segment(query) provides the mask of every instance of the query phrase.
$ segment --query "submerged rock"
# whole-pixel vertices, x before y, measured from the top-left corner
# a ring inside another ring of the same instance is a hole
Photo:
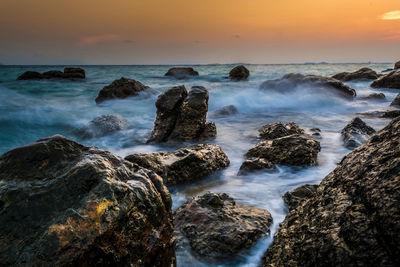
[[[109,152],[92,147],[83,146],[60,135],[56,135],[9,151],[0,157],[0,214],[0,262],[6,266],[169,266],[174,263],[174,253],[173,230],[170,195],[161,178],[153,172],[142,169],[134,170],[133,164],[118,157]]]
[[[195,146],[187,147],[178,150],[174,152],[165,152],[143,153],[129,155],[125,159],[142,167],[153,171],[163,177],[165,185],[174,185],[184,183],[192,182],[211,174],[216,171],[224,168],[229,165],[229,160],[227,156],[218,145],[204,144],[200,144]]]
[[[246,67],[242,65],[234,67],[231,71],[230,70],[229,76],[231,80],[235,80],[239,81],[240,80],[244,80],[248,79],[248,78],[250,74],[249,70]]]
[[[99,93],[95,100],[98,104],[103,102],[107,100],[116,99],[123,99],[139,95],[140,92],[145,92],[145,91],[153,93],[155,91],[151,91],[150,87],[144,85],[138,81],[122,77],[121,79],[113,81],[110,85],[104,87]]]
[[[18,77],[18,80],[41,80],[45,79],[49,80],[54,79],[65,79],[69,80],[80,79],[85,79],[85,72],[83,69],[79,68],[65,68],[63,72],[57,70],[53,70],[42,73],[41,73],[34,71],[28,71],[24,73]]]
[[[305,132],[304,131],[300,126],[293,122],[288,123],[285,125],[280,122],[269,124],[263,126],[258,130],[259,132],[259,137],[262,139],[268,139],[266,140],[278,138],[294,134],[302,134]]]
[[[377,79],[380,75],[378,75],[374,70],[364,67],[366,68],[362,68],[357,71],[353,72],[345,72],[339,73],[333,76],[332,77],[332,78],[343,81],[362,80],[362,79],[367,80],[373,80]]]
[[[281,225],[263,259],[262,266],[398,266],[400,250],[400,229],[399,225],[400,217],[400,152],[399,148],[400,140],[400,118],[395,118],[387,126],[369,139],[367,143],[361,146],[343,158],[335,170],[322,180],[314,196],[298,205],[296,209],[291,210]]]
[[[300,86],[305,85],[318,90],[328,90],[334,92],[343,97],[353,99],[356,95],[356,91],[338,80],[333,78],[313,75],[309,75],[305,76],[301,74],[290,73],[283,76],[282,78],[273,80],[268,80],[261,84],[260,89],[263,90],[277,90],[283,92],[288,92],[293,90],[296,86]]]
[[[186,141],[203,139],[209,137],[216,137],[216,129],[215,124],[206,122],[209,94],[206,88],[199,86],[193,86],[188,94],[185,86],[178,86],[170,89],[161,94],[156,101],[157,115],[153,130],[148,142]]]
[[[363,121],[358,117],[356,117],[347,125],[345,127],[341,132],[343,139],[345,147],[352,150],[353,149],[361,145],[367,141],[370,137],[370,136],[376,132],[373,128],[369,126]]]
[[[273,172],[277,170],[275,164],[268,160],[264,158],[255,157],[251,157],[251,158],[246,159],[242,164],[239,170],[238,175],[242,175],[247,173],[252,172],[259,170],[267,169]]]
[[[294,210],[298,206],[308,199],[312,198],[316,192],[318,185],[313,185],[305,184],[295,189],[285,193],[283,197],[285,203],[288,207],[289,211]]]
[[[125,118],[124,118],[119,115],[103,115],[96,118],[91,121],[84,127],[78,130],[78,134],[84,138],[100,137],[112,134],[118,131],[125,130],[131,128],[129,121]]]
[[[393,71],[388,74],[382,76],[374,81],[371,85],[371,87],[380,88],[385,88],[400,89],[400,69],[396,69],[398,70]]]
[[[174,219],[175,233],[178,239],[178,245],[184,237],[188,239],[193,252],[197,256],[207,260],[216,260],[234,256],[243,250],[251,248],[261,237],[270,233],[269,227],[272,222],[272,218],[269,212],[265,210],[236,203],[233,199],[226,194],[207,193],[191,200],[182,205],[174,214]]]
[[[360,99],[367,100],[385,100],[386,98],[385,94],[381,93],[373,93],[367,96],[360,97]]]
[[[173,67],[175,68],[170,68],[166,74],[164,75],[166,76],[170,76],[174,77],[178,79],[184,79],[188,77],[195,76],[199,76],[199,73],[192,68],[190,67]]]
[[[400,106],[400,92],[395,98],[390,105],[391,106]]]
[[[209,117],[212,118],[221,118],[226,117],[237,114],[238,113],[238,109],[233,105],[229,105],[221,108],[212,112],[210,112]]]

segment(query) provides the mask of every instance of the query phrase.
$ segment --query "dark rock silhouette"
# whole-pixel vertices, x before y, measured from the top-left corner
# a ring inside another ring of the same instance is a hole
[[[382,76],[375,80],[371,85],[371,87],[380,88],[385,88],[400,89],[400,69],[398,69],[393,71],[388,74]]]
[[[333,76],[331,77],[342,81],[363,80],[373,80],[377,79],[380,75],[378,74],[373,70],[369,68],[361,68],[361,69],[354,72],[345,72],[339,73]]]
[[[34,71],[28,71],[24,73],[18,77],[18,80],[78,80],[85,79],[85,72],[83,69],[79,68],[65,68],[63,72],[57,70],[53,70],[42,73],[41,73]]]
[[[230,70],[229,76],[231,80],[235,80],[237,81],[244,80],[248,79],[248,78],[250,74],[249,70],[244,66],[242,65],[234,67],[231,71]]]
[[[190,67],[173,67],[175,68],[170,68],[165,75],[166,76],[170,76],[174,77],[178,79],[184,79],[189,77],[198,76],[199,76],[199,73],[192,68]]]

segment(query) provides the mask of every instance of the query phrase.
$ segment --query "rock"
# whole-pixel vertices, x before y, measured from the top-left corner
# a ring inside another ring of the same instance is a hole
[[[376,132],[373,128],[369,126],[363,121],[358,117],[356,117],[347,125],[344,128],[341,132],[343,139],[345,147],[352,150],[353,149],[361,145],[367,141],[370,137],[370,136]]]
[[[174,214],[174,219],[175,233],[178,239],[178,245],[182,239],[187,238],[195,255],[206,260],[218,260],[234,256],[240,252],[250,248],[263,236],[268,235],[270,231],[269,227],[272,222],[272,218],[269,212],[265,210],[236,203],[233,199],[226,194],[207,193],[191,200],[182,205]]]
[[[310,131],[312,136],[315,138],[321,138],[321,130],[318,128],[312,128],[308,131]]]
[[[400,92],[392,102],[390,105],[391,106],[400,106]]]
[[[217,130],[216,126],[214,122],[206,122],[204,128],[201,133],[198,139],[201,140],[206,140],[215,138],[217,135]]]
[[[360,99],[367,100],[385,100],[386,98],[385,94],[381,93],[373,93],[367,96],[360,97]]]
[[[28,71],[24,73],[20,76],[19,75],[18,80],[41,80],[45,79],[50,80],[55,79],[55,80],[59,79],[63,80],[64,79],[70,80],[81,79],[85,79],[85,72],[83,69],[79,68],[65,68],[63,72],[57,70],[53,70],[42,73],[42,74],[38,72],[32,71]]]
[[[248,173],[255,171],[264,169],[268,169],[269,171],[274,172],[277,170],[276,165],[271,162],[263,158],[251,157],[243,162],[239,170],[238,174],[239,176]]]
[[[381,73],[390,72],[394,70],[395,69],[389,68],[387,69],[386,69],[380,72],[383,72]]]
[[[70,78],[79,79],[85,79],[85,71],[83,69],[79,68],[73,68],[69,67],[71,68],[64,68],[64,74]]]
[[[103,115],[96,118],[89,122],[86,126],[81,129],[79,129],[78,134],[85,138],[100,137],[112,134],[118,131],[129,129],[131,126],[128,120],[124,118],[119,115]]]
[[[174,259],[174,246],[171,201],[170,195],[161,178],[153,172],[142,169],[134,170],[134,165],[108,152],[97,148],[80,145],[59,135],[55,135],[7,152],[0,157],[0,225],[0,262],[5,266],[172,266]]]
[[[308,199],[312,198],[315,195],[318,185],[313,185],[305,184],[295,189],[285,193],[283,197],[285,203],[288,207],[289,211],[293,210],[302,203]]]
[[[153,130],[148,142],[186,141],[203,139],[209,137],[216,136],[216,129],[215,124],[206,122],[208,107],[208,100],[209,96],[208,91],[206,88],[199,86],[193,86],[188,94],[185,86],[178,86],[170,89],[161,94],[156,101],[157,113],[156,119]]]
[[[321,149],[320,144],[317,140],[305,135],[294,134],[270,140],[262,141],[248,151],[245,155],[246,159],[253,158],[262,158],[275,164],[279,164],[293,166],[310,166],[317,165],[317,154]]]
[[[221,108],[210,113],[209,116],[211,118],[221,118],[226,117],[237,114],[238,113],[238,109],[233,105],[229,105]]]
[[[356,113],[357,115],[366,117],[375,118],[389,118],[391,119],[400,116],[400,110],[389,110],[385,111],[373,111]]]
[[[192,68],[190,67],[173,67],[175,68],[170,68],[166,74],[164,75],[166,76],[170,76],[174,77],[178,79],[184,79],[188,77],[197,76],[199,76],[199,73]]]
[[[291,122],[285,125],[280,122],[269,124],[263,126],[258,130],[259,132],[259,137],[262,139],[267,139],[265,140],[273,139],[290,135],[295,134],[303,134],[304,132],[305,131],[296,124],[297,123]]]
[[[400,69],[397,69],[397,70],[390,72],[390,73],[380,77],[374,81],[371,85],[371,87],[380,88],[385,88],[400,89]]]
[[[249,70],[244,66],[242,65],[234,67],[231,71],[230,70],[229,76],[231,80],[238,80],[236,81],[244,80],[248,79],[248,78],[250,74]]]
[[[99,93],[95,100],[97,104],[101,103],[107,100],[116,99],[124,99],[129,97],[138,96],[142,92],[153,92],[149,87],[144,85],[138,81],[122,77],[121,79],[113,81],[110,85],[104,87]]]
[[[309,75],[305,76],[301,74],[290,73],[285,75],[280,79],[272,80],[268,80],[261,84],[260,89],[263,90],[277,90],[281,92],[287,92],[291,91],[297,87],[295,86],[301,86],[305,85],[315,89],[324,91],[329,90],[336,93],[341,96],[352,99],[356,96],[356,91],[344,84],[340,81],[333,78],[313,75]]]
[[[142,167],[153,171],[162,177],[163,177],[165,185],[173,185],[191,182],[198,180],[216,171],[224,168],[229,165],[229,160],[227,156],[218,145],[204,144],[200,144],[195,146],[187,147],[178,150],[174,152],[164,152],[144,153],[129,155],[125,159]]]
[[[353,72],[345,72],[339,73],[333,76],[332,77],[332,78],[343,81],[362,80],[374,80],[378,78],[379,76],[374,70],[364,67],[366,68],[362,68],[357,71]]]
[[[367,143],[361,146],[343,158],[334,171],[324,178],[313,197],[302,203],[295,209],[290,211],[281,225],[263,259],[262,266],[398,266],[400,250],[400,190],[400,152],[399,148],[400,140],[400,118],[395,118],[383,129],[370,138]]]
[[[395,63],[394,69],[400,69],[400,61],[399,61]]]
[[[38,72],[34,71],[27,71],[25,72],[17,78],[19,79],[17,80],[37,80],[44,79],[42,74]]]

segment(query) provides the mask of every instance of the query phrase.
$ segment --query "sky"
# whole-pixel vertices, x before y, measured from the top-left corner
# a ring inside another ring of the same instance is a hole
[[[268,64],[279,63],[326,62],[394,62],[400,60],[400,0],[167,0],[0,0],[0,63],[7,64],[180,64],[235,63],[239,62]]]

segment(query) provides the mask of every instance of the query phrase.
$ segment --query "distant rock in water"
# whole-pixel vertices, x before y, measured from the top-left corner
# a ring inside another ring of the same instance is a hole
[[[85,79],[85,72],[83,69],[79,68],[65,68],[63,72],[57,70],[53,70],[42,73],[41,73],[34,71],[28,71],[24,73],[18,77],[18,80],[53,80],[51,79],[57,80],[61,80],[65,79],[68,80],[81,79]]]
[[[288,207],[289,211],[296,209],[297,207],[298,206],[308,199],[312,198],[315,194],[318,187],[318,185],[313,185],[305,184],[295,189],[285,193],[283,197],[285,203]]]
[[[400,92],[392,102],[390,105],[391,106],[400,106]]]
[[[356,113],[357,115],[365,117],[376,118],[389,118],[391,119],[400,116],[400,110],[388,110],[386,111],[376,111],[362,112]]]
[[[390,68],[388,69],[384,69],[386,70],[381,71],[382,73],[389,72],[393,71],[395,69]]]
[[[103,115],[96,118],[91,121],[84,127],[78,130],[77,133],[84,138],[100,137],[112,134],[119,131],[131,128],[129,121],[125,118],[124,118],[119,115]]]
[[[267,170],[271,172],[273,172],[277,171],[275,164],[268,160],[264,158],[258,157],[250,157],[243,162],[239,170],[238,175],[243,175],[252,172],[260,170]]]
[[[336,93],[341,96],[352,99],[356,96],[356,91],[338,80],[333,78],[313,75],[309,75],[305,76],[301,74],[290,73],[283,76],[282,78],[273,80],[268,80],[261,84],[260,89],[265,91],[272,90],[276,90],[280,92],[289,92],[293,90],[298,86],[308,86],[315,89],[324,91],[325,90],[329,90]]]
[[[237,114],[238,113],[238,109],[233,105],[229,105],[221,108],[212,112],[210,112],[209,117],[212,118],[221,118],[226,117]]]
[[[178,79],[184,79],[189,77],[198,76],[200,74],[191,67],[173,67],[175,68],[170,68],[166,74],[164,75],[166,76],[170,76],[174,77]]]
[[[344,157],[334,171],[324,178],[318,187],[315,195],[298,205],[295,209],[291,210],[282,223],[262,261],[262,266],[399,266],[400,244],[400,189],[400,152],[399,148],[400,140],[400,118],[395,118],[386,127],[371,137],[368,142]]]
[[[207,193],[191,200],[182,205],[174,214],[174,218],[175,234],[178,240],[178,246],[187,239],[195,255],[203,260],[209,261],[222,260],[235,256],[242,251],[250,248],[261,238],[269,234],[272,221],[271,214],[265,210],[237,203],[230,197],[226,194]]]
[[[400,61],[399,61],[395,63],[394,69],[400,69]]]
[[[157,115],[153,130],[148,142],[186,141],[197,140],[208,138],[216,137],[216,129],[215,124],[206,122],[209,94],[206,88],[199,86],[193,86],[188,94],[185,86],[176,86],[166,91],[158,97],[156,103],[157,111]]]
[[[361,145],[367,141],[370,137],[370,136],[376,132],[373,128],[369,126],[363,121],[360,118],[356,117],[347,125],[345,127],[341,132],[343,139],[345,147],[352,150],[353,149]]]
[[[234,67],[231,71],[230,70],[229,76],[231,80],[238,80],[236,81],[244,80],[248,79],[248,78],[250,74],[249,70],[244,66],[242,65]]]
[[[367,100],[385,100],[386,98],[385,94],[381,93],[373,93],[367,96],[360,97],[360,99]]]
[[[141,167],[154,171],[163,178],[166,185],[173,185],[192,182],[211,174],[216,171],[224,168],[229,165],[229,160],[227,156],[218,145],[204,144],[188,147],[180,149],[175,152],[165,152],[143,153],[135,154],[127,156],[125,159]]]
[[[129,97],[138,96],[142,92],[146,92],[155,93],[155,91],[144,85],[138,81],[122,77],[121,79],[113,81],[110,85],[106,86],[99,92],[98,96],[95,100],[98,104],[104,101],[114,99],[124,99]]]
[[[380,75],[378,74],[373,70],[369,68],[361,68],[360,70],[353,72],[345,72],[339,73],[333,76],[332,77],[332,78],[343,81],[362,80],[373,80],[377,79]]]
[[[153,172],[143,169],[134,170],[134,165],[108,152],[94,147],[87,147],[67,139],[59,134],[9,151],[0,157],[0,175],[1,179],[0,190],[0,262],[5,266],[171,266],[174,261],[173,227],[170,196],[160,177]]]
[[[385,88],[400,89],[400,69],[396,69],[398,70],[393,71],[388,74],[382,76],[375,80],[371,85],[371,87],[380,88]]]
[[[263,126],[258,130],[259,132],[259,137],[262,139],[268,139],[266,140],[278,138],[294,134],[302,134],[305,132],[304,131],[300,126],[293,122],[291,122],[285,125],[280,122],[269,124]]]

